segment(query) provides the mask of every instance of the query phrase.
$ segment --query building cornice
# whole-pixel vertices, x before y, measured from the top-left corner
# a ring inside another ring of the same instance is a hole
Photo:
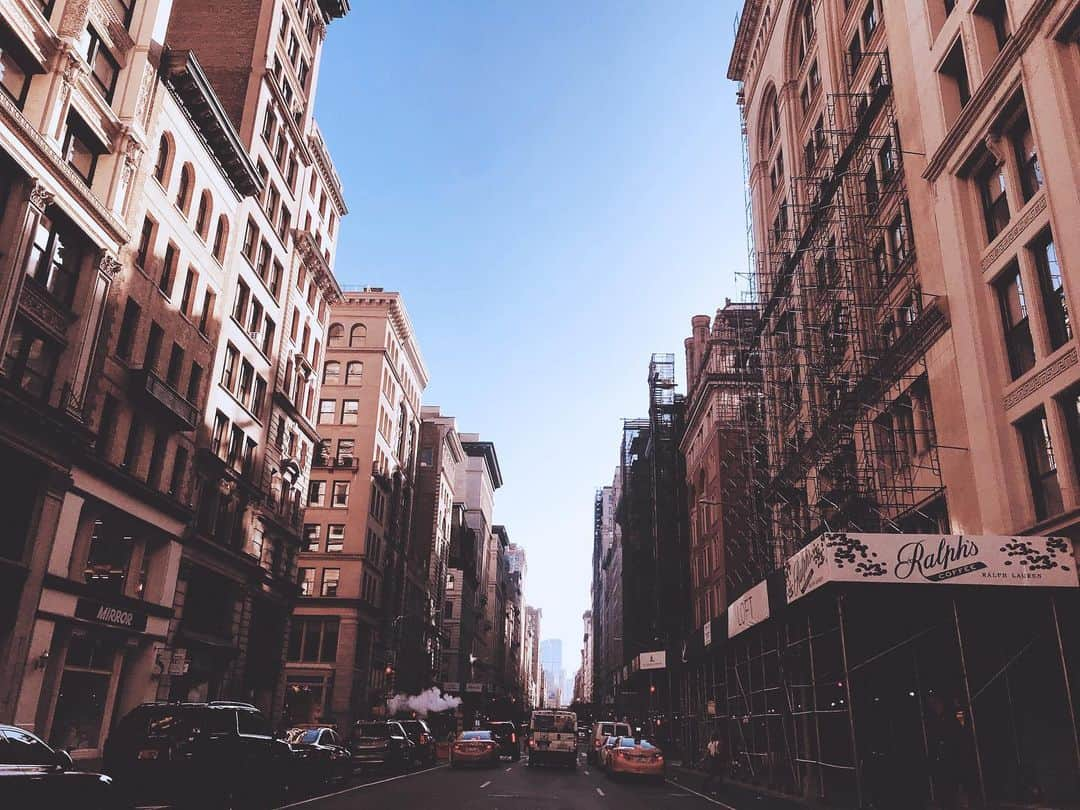
[[[501,488],[503,481],[495,448],[494,442],[480,441],[462,441],[462,446],[466,455],[483,458],[488,468],[494,489]]]
[[[167,49],[162,59],[161,70],[165,82],[175,95],[221,168],[225,176],[240,197],[260,195],[262,188],[262,181],[228,116],[193,52],[189,50],[177,50]]]
[[[339,217],[343,217],[349,213],[344,198],[341,181],[326,146],[320,130],[313,119],[307,137],[310,151],[315,165],[322,177],[323,183],[329,190]]]
[[[763,5],[763,0],[745,0],[739,20],[732,52],[727,72],[727,78],[734,81],[744,81],[743,76],[748,58],[752,48],[753,36],[757,29]]]
[[[295,229],[293,234],[294,242],[297,252],[305,266],[312,275],[322,294],[330,305],[340,303],[343,299],[343,294],[341,288],[325,258],[311,234],[305,230]]]

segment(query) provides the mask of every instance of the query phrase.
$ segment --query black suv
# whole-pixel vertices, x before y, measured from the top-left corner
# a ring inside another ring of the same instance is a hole
[[[413,742],[409,738],[399,722],[395,721],[358,721],[354,726],[351,744],[351,750],[354,764],[383,766],[398,771],[406,771],[415,759]]]
[[[425,721],[414,718],[414,720],[401,720],[397,722],[403,729],[414,746],[413,755],[421,764],[430,766],[436,764],[437,760],[436,741]]]
[[[6,807],[19,808],[41,807],[46,808],[78,807],[90,810],[107,810],[120,806],[112,780],[101,774],[76,771],[71,758],[65,751],[54,750],[34,734],[14,726],[0,725],[0,804]]]
[[[244,703],[219,701],[207,703],[147,703],[132,710],[112,731],[104,748],[104,770],[113,777],[126,799],[136,804],[167,802],[183,806],[272,806],[278,803],[286,789],[293,759],[288,743],[274,738],[268,721],[254,706]]]
[[[515,762],[521,759],[519,736],[516,725],[509,721],[491,721],[481,724],[483,729],[490,730],[499,747],[499,756],[509,756]]]

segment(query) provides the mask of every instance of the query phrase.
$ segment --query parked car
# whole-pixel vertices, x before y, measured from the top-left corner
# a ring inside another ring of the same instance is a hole
[[[633,737],[620,737],[608,753],[607,772],[610,777],[615,778],[621,775],[630,775],[647,777],[663,782],[665,763],[661,750],[645,739],[635,741]]]
[[[220,701],[207,703],[146,703],[134,709],[116,725],[104,747],[104,771],[114,778],[125,799],[135,804],[167,803],[184,806],[269,806],[281,799],[288,784],[293,758],[288,742],[274,738],[268,721],[254,706],[244,703]]]
[[[482,728],[491,731],[494,739],[498,745],[500,756],[509,756],[514,762],[519,761],[521,755],[517,727],[512,721],[491,721],[482,724]]]
[[[436,740],[425,720],[415,719],[413,720],[402,720],[398,722],[405,732],[408,738],[413,744],[413,754],[420,763],[426,765],[434,765],[437,761]]]
[[[496,766],[499,762],[499,747],[491,730],[472,730],[461,732],[450,748],[450,767],[456,768],[468,765],[479,765]]]
[[[611,735],[605,738],[602,743],[596,754],[596,765],[602,770],[607,768],[612,749],[618,744],[619,737]]]
[[[362,765],[377,765],[400,771],[407,770],[415,758],[413,751],[414,746],[398,721],[358,721],[354,727],[351,745],[351,752],[354,763]]]
[[[292,785],[314,787],[335,783],[347,783],[351,777],[353,768],[351,752],[344,745],[337,730],[327,727],[312,726],[291,729],[285,733],[285,739],[292,751],[294,763]]]
[[[31,732],[11,725],[0,725],[0,806],[14,808],[50,808],[77,807],[92,810],[105,810],[120,806],[116,787],[110,777],[97,773],[76,771],[68,752],[54,749]]]
[[[586,755],[587,761],[591,764],[598,764],[598,753],[608,736],[633,736],[629,723],[610,721],[598,721],[593,724],[590,736],[590,742],[587,748]]]
[[[577,749],[576,732],[577,720],[576,713],[565,711],[539,710],[533,712],[530,721],[530,733],[528,766],[547,763],[556,763],[572,768],[577,767]]]

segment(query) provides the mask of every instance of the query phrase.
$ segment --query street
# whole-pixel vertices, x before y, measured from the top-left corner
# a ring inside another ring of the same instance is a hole
[[[278,809],[301,808],[308,810],[351,810],[370,807],[437,808],[441,810],[496,810],[500,808],[568,810],[614,808],[621,810],[654,810],[658,808],[679,808],[683,810],[781,810],[794,807],[793,803],[729,788],[723,789],[718,796],[708,797],[677,783],[670,775],[664,784],[611,779],[604,773],[586,765],[582,756],[575,771],[558,768],[529,768],[524,759],[516,764],[504,759],[497,768],[452,769],[445,765],[398,776],[372,776],[361,783],[320,796],[294,802]]]

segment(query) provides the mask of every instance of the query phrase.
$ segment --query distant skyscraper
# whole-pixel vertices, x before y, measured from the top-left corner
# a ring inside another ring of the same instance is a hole
[[[563,704],[564,682],[562,655],[562,641],[558,639],[547,639],[540,642],[540,651],[541,667],[544,672],[544,679],[545,683],[543,699],[544,707],[555,707]]]

